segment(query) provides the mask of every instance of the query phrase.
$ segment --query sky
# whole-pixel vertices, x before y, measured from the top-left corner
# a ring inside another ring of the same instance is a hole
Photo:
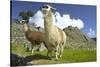
[[[34,14],[34,16],[32,17],[30,17],[29,21],[30,23],[34,23],[38,26],[44,27],[43,20],[44,22],[43,17],[43,15],[41,11],[38,9],[45,4],[48,4],[53,7],[56,8],[55,18],[56,20],[55,19],[56,23],[55,24],[60,28],[62,29],[67,27],[71,25],[71,26],[76,27],[77,27],[84,32],[87,36],[92,37],[96,37],[96,6],[90,5],[80,5],[68,4],[52,3],[35,2],[17,1],[12,1],[11,6],[11,16],[12,14],[11,18],[13,18],[20,19],[21,21],[21,17],[18,16],[19,12],[24,11],[31,10]]]

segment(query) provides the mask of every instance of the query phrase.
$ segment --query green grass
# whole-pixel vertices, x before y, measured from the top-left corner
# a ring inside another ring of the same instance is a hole
[[[27,63],[36,65],[43,64],[48,64],[63,63],[69,63],[84,62],[92,62],[96,61],[96,50],[90,50],[76,49],[77,50],[69,49],[64,49],[63,55],[62,58],[57,61],[55,61],[54,52],[53,53],[53,59],[52,60],[48,60],[46,57],[48,56],[46,56],[47,52],[46,50],[44,51],[37,52],[36,50],[35,54],[32,55],[31,52],[27,52],[23,45],[21,44],[18,45],[12,44],[11,51],[11,53],[13,53],[21,56],[24,57],[24,61],[28,61],[25,63],[29,64]]]

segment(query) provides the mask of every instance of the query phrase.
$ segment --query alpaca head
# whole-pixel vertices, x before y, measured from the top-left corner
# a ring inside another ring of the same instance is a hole
[[[54,13],[56,9],[52,7],[49,5],[45,5],[40,8],[44,15],[48,15],[50,13],[48,12],[53,13]]]

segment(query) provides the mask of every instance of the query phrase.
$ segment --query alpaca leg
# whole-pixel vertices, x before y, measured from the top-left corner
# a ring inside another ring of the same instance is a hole
[[[50,50],[49,49],[47,55],[51,61],[52,58],[52,51]]]
[[[34,49],[32,49],[32,54],[34,54]]]
[[[40,52],[41,45],[40,43],[38,49]]]
[[[32,55],[34,52],[34,48],[35,42],[32,42],[31,45],[32,51]]]
[[[58,60],[58,54],[59,56],[58,48],[59,50],[59,45],[57,45],[56,52],[55,51],[56,56],[56,60]]]
[[[32,54],[34,54],[34,47],[32,45]]]
[[[56,50],[56,60],[58,60],[58,52]]]
[[[52,58],[52,49],[50,52],[50,61]]]
[[[60,51],[60,59],[62,56],[63,50],[63,46],[62,44]]]

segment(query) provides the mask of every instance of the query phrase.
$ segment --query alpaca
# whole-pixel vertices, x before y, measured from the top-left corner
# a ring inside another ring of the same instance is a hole
[[[41,10],[43,14],[44,18],[44,24],[45,32],[46,44],[48,48],[48,54],[50,57],[51,59],[52,55],[52,51],[54,50],[55,51],[56,59],[57,61],[58,59],[58,55],[60,55],[60,59],[62,57],[63,49],[66,42],[66,37],[65,32],[57,27],[56,27],[54,23],[55,23],[54,18],[54,8],[48,5],[43,5],[45,6],[41,7]]]
[[[25,35],[28,41],[30,41],[32,45],[31,44],[32,48],[32,55],[34,51],[33,48],[34,46],[39,45],[41,45],[39,44],[43,42],[46,48],[46,46],[44,37],[44,33],[43,32],[31,31],[29,27],[28,23],[24,23],[24,29]]]

